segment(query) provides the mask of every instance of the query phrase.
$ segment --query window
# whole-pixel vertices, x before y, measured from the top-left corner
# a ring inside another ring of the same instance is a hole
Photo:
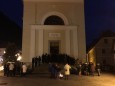
[[[104,39],[104,43],[107,44],[108,43],[108,39]]]
[[[106,53],[105,49],[102,49],[102,54],[105,54]]]
[[[49,16],[48,19],[47,17],[44,23],[44,25],[64,25],[64,23],[63,19],[58,16],[54,15],[51,15],[53,16]]]

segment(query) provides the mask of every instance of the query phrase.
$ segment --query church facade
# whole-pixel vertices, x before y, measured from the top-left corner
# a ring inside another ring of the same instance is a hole
[[[75,58],[75,59],[79,58],[80,59],[85,59],[86,51],[85,32],[84,13],[84,1],[82,0],[24,0],[24,6],[23,25],[23,34],[22,53],[22,57],[23,55],[22,61],[27,62],[31,62],[32,58],[36,56],[41,56],[41,55],[46,53],[50,54],[54,53],[59,54],[63,54],[63,53],[71,56]]]

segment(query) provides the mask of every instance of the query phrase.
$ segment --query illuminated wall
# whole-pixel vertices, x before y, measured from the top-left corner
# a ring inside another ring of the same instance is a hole
[[[24,8],[23,27],[23,37],[22,50],[22,54],[23,58],[22,61],[29,62],[31,62],[32,58],[32,57],[36,56],[41,55],[44,53],[49,53],[48,45],[48,41],[51,40],[59,40],[61,45],[60,49],[60,53],[65,53],[71,56],[74,56],[74,58],[78,58],[83,59],[86,54],[86,47],[85,36],[85,32],[84,13],[84,4],[83,0],[24,0]],[[65,25],[61,26],[59,25],[55,26],[51,25],[44,25],[44,22],[47,17],[52,16],[50,15],[54,15],[58,16],[64,20]],[[56,33],[56,34],[59,33],[60,35],[60,37],[56,37],[52,38],[48,35],[51,33],[53,34]]]

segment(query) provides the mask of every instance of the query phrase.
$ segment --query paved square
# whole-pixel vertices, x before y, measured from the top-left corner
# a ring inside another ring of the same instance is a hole
[[[49,74],[44,74],[40,73],[42,74],[34,74],[28,75],[25,77],[18,77],[20,76],[14,77],[7,77],[1,76],[0,79],[0,86],[2,85],[3,86],[115,86],[115,75],[109,74],[103,74],[100,76],[95,75],[94,77],[92,76],[82,76],[74,75],[70,75],[69,80],[67,80],[61,79],[63,80],[57,79],[51,79],[49,78]]]

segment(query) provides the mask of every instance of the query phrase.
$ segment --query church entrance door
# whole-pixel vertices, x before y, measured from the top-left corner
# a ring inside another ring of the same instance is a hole
[[[59,40],[52,40],[48,43],[50,44],[49,47],[50,54],[59,54],[59,47],[60,43]]]

